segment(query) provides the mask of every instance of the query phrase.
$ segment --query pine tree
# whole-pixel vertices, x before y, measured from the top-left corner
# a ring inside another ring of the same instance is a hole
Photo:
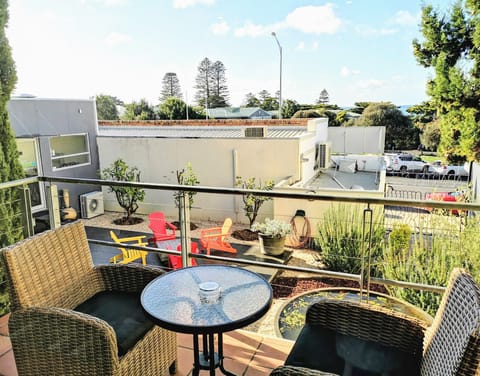
[[[167,72],[164,76],[162,82],[162,89],[161,94],[159,99],[161,103],[170,97],[176,97],[182,100],[182,94],[179,81],[176,73],[172,72]]]
[[[210,103],[210,107],[228,107],[228,89],[226,83],[226,79],[225,74],[226,70],[224,64],[220,61],[216,61],[212,66],[211,74],[212,88],[212,95]]]
[[[205,108],[206,104],[208,108],[220,107],[224,107],[228,106],[228,89],[226,83],[225,73],[226,69],[221,61],[217,61],[213,63],[207,58],[204,58],[198,67],[198,71],[197,75],[195,88],[197,89],[195,96],[195,101],[200,106]]]
[[[19,161],[15,137],[9,121],[7,109],[7,104],[17,79],[15,65],[11,55],[11,50],[5,32],[8,20],[8,0],[0,0],[0,112],[0,182],[4,182],[16,180],[24,177],[24,173]],[[14,243],[22,238],[22,227],[20,201],[18,195],[18,189],[0,189],[0,248]]]
[[[318,98],[316,103],[319,104],[327,104],[329,101],[329,95],[326,89],[323,89],[320,93],[319,98]]]

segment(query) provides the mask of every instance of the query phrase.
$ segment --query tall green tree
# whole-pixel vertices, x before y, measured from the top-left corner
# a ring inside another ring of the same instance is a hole
[[[244,100],[244,107],[260,107],[261,103],[259,99],[252,93],[251,92],[247,94]]]
[[[461,158],[472,160],[480,160],[480,110],[479,106],[480,94],[480,2],[473,0],[459,0],[451,6],[447,14],[442,14],[430,5],[423,6],[420,28],[423,38],[420,42],[417,38],[413,42],[414,55],[418,63],[433,72],[432,78],[427,82],[427,93],[439,121],[440,137],[439,151],[448,157],[457,160]]]
[[[4,182],[16,180],[24,177],[24,172],[18,158],[18,152],[14,133],[11,127],[8,116],[7,107],[7,103],[17,80],[15,65],[11,53],[11,49],[5,33],[8,21],[8,0],[0,0],[0,182]],[[22,227],[20,202],[17,189],[4,189],[0,191],[0,247],[12,244],[22,238]]]
[[[212,90],[213,94],[211,100],[211,107],[227,107],[229,94],[227,85],[226,80],[226,69],[224,65],[221,61],[217,61],[213,63],[211,72]]]
[[[125,106],[125,111],[121,118],[124,120],[155,120],[156,117],[154,109],[145,99],[141,99],[139,102],[133,101],[135,102],[130,103]]]
[[[24,172],[18,158],[18,152],[14,133],[10,125],[7,109],[7,104],[17,79],[15,65],[11,54],[11,50],[5,32],[8,21],[8,0],[0,0],[0,182],[6,182],[16,180],[24,177]],[[15,188],[0,190],[0,248],[10,245],[22,239],[23,235],[20,203],[18,190]],[[0,316],[8,310],[8,298],[3,270],[0,270]]]
[[[300,107],[298,103],[295,100],[287,99],[286,100],[282,102],[282,118],[290,118],[298,111]]]
[[[265,90],[261,90],[258,94],[258,97],[261,102],[264,102],[266,99],[267,98],[271,97],[271,95],[268,91],[264,89]]]
[[[162,88],[160,96],[160,102],[164,101],[170,97],[182,98],[182,94],[180,85],[179,80],[176,73],[172,72],[167,72],[164,76],[162,82]]]
[[[170,97],[166,99],[159,105],[158,110],[159,114],[159,118],[163,119],[178,120],[186,118],[186,105],[184,101],[176,97]]]
[[[325,104],[329,103],[329,94],[326,89],[323,89],[320,93],[319,97],[316,102],[318,104]]]
[[[413,126],[409,117],[404,115],[396,106],[388,102],[371,103],[363,112],[362,116],[355,121],[355,125],[360,126],[385,126],[386,130],[385,135],[385,145],[387,149],[412,149],[417,148],[419,141],[419,130]]]
[[[262,102],[260,107],[264,110],[266,111],[270,111],[277,110],[279,105],[278,99],[273,97],[266,97]]]
[[[197,75],[195,81],[195,86],[196,92],[194,97],[196,102],[198,106],[205,108],[206,107],[211,108],[209,103],[209,99],[212,94],[212,86],[211,77],[212,63],[206,56],[200,63],[197,69]]]
[[[225,75],[226,69],[223,63],[220,61],[213,62],[207,58],[204,58],[199,65],[197,69],[196,83],[195,85],[196,91],[195,96],[195,100],[198,106],[211,108],[218,107],[224,107],[228,106],[228,89]]]
[[[118,120],[119,116],[116,102],[116,98],[109,95],[100,94],[95,97],[97,113],[98,120]]]

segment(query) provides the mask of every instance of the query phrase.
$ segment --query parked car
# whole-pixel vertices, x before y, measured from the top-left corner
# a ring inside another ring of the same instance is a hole
[[[411,154],[397,154],[392,157],[391,168],[393,172],[400,172],[404,173],[415,172],[421,172],[426,173],[430,172],[430,165],[419,157],[415,156]],[[387,168],[388,171],[388,165]]]
[[[463,192],[434,192],[426,194],[425,199],[428,200],[432,200],[450,202],[455,202],[459,201],[463,202],[465,201],[465,197]],[[459,215],[460,214],[458,210],[457,209],[453,209],[452,211],[451,209],[451,214],[455,215]],[[432,212],[432,208],[426,207],[428,208],[425,208],[427,211]]]
[[[468,168],[468,162],[463,165],[448,165],[444,164],[441,160],[436,160],[431,164],[431,168],[432,172],[440,176],[462,177],[466,177],[469,175]]]

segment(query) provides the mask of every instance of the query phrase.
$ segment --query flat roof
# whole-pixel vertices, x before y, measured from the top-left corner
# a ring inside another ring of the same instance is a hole
[[[102,125],[99,129],[98,136],[119,137],[174,138],[245,138],[245,129],[252,127],[238,126],[228,126],[224,127],[218,126],[148,126],[108,126]],[[258,126],[267,128],[267,134],[265,138],[300,138],[309,133],[306,126],[283,126]]]
[[[321,172],[307,182],[303,183],[300,187],[309,190],[326,189],[355,190],[364,190],[377,191],[379,188],[380,172],[371,172],[359,171],[352,173],[342,172],[335,169],[337,168],[331,168]]]

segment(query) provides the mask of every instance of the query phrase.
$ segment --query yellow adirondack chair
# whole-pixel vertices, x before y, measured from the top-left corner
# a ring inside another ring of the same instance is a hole
[[[132,249],[122,247],[118,247],[121,252],[120,254],[116,255],[108,260],[112,263],[117,264],[115,263],[125,264],[129,263],[141,258],[143,265],[146,265],[146,257],[149,252]],[[145,246],[149,243],[141,241],[147,236],[136,236],[132,237],[118,238],[114,231],[110,231],[110,235],[113,241],[119,244],[123,243],[126,244],[131,243],[140,246]]]

